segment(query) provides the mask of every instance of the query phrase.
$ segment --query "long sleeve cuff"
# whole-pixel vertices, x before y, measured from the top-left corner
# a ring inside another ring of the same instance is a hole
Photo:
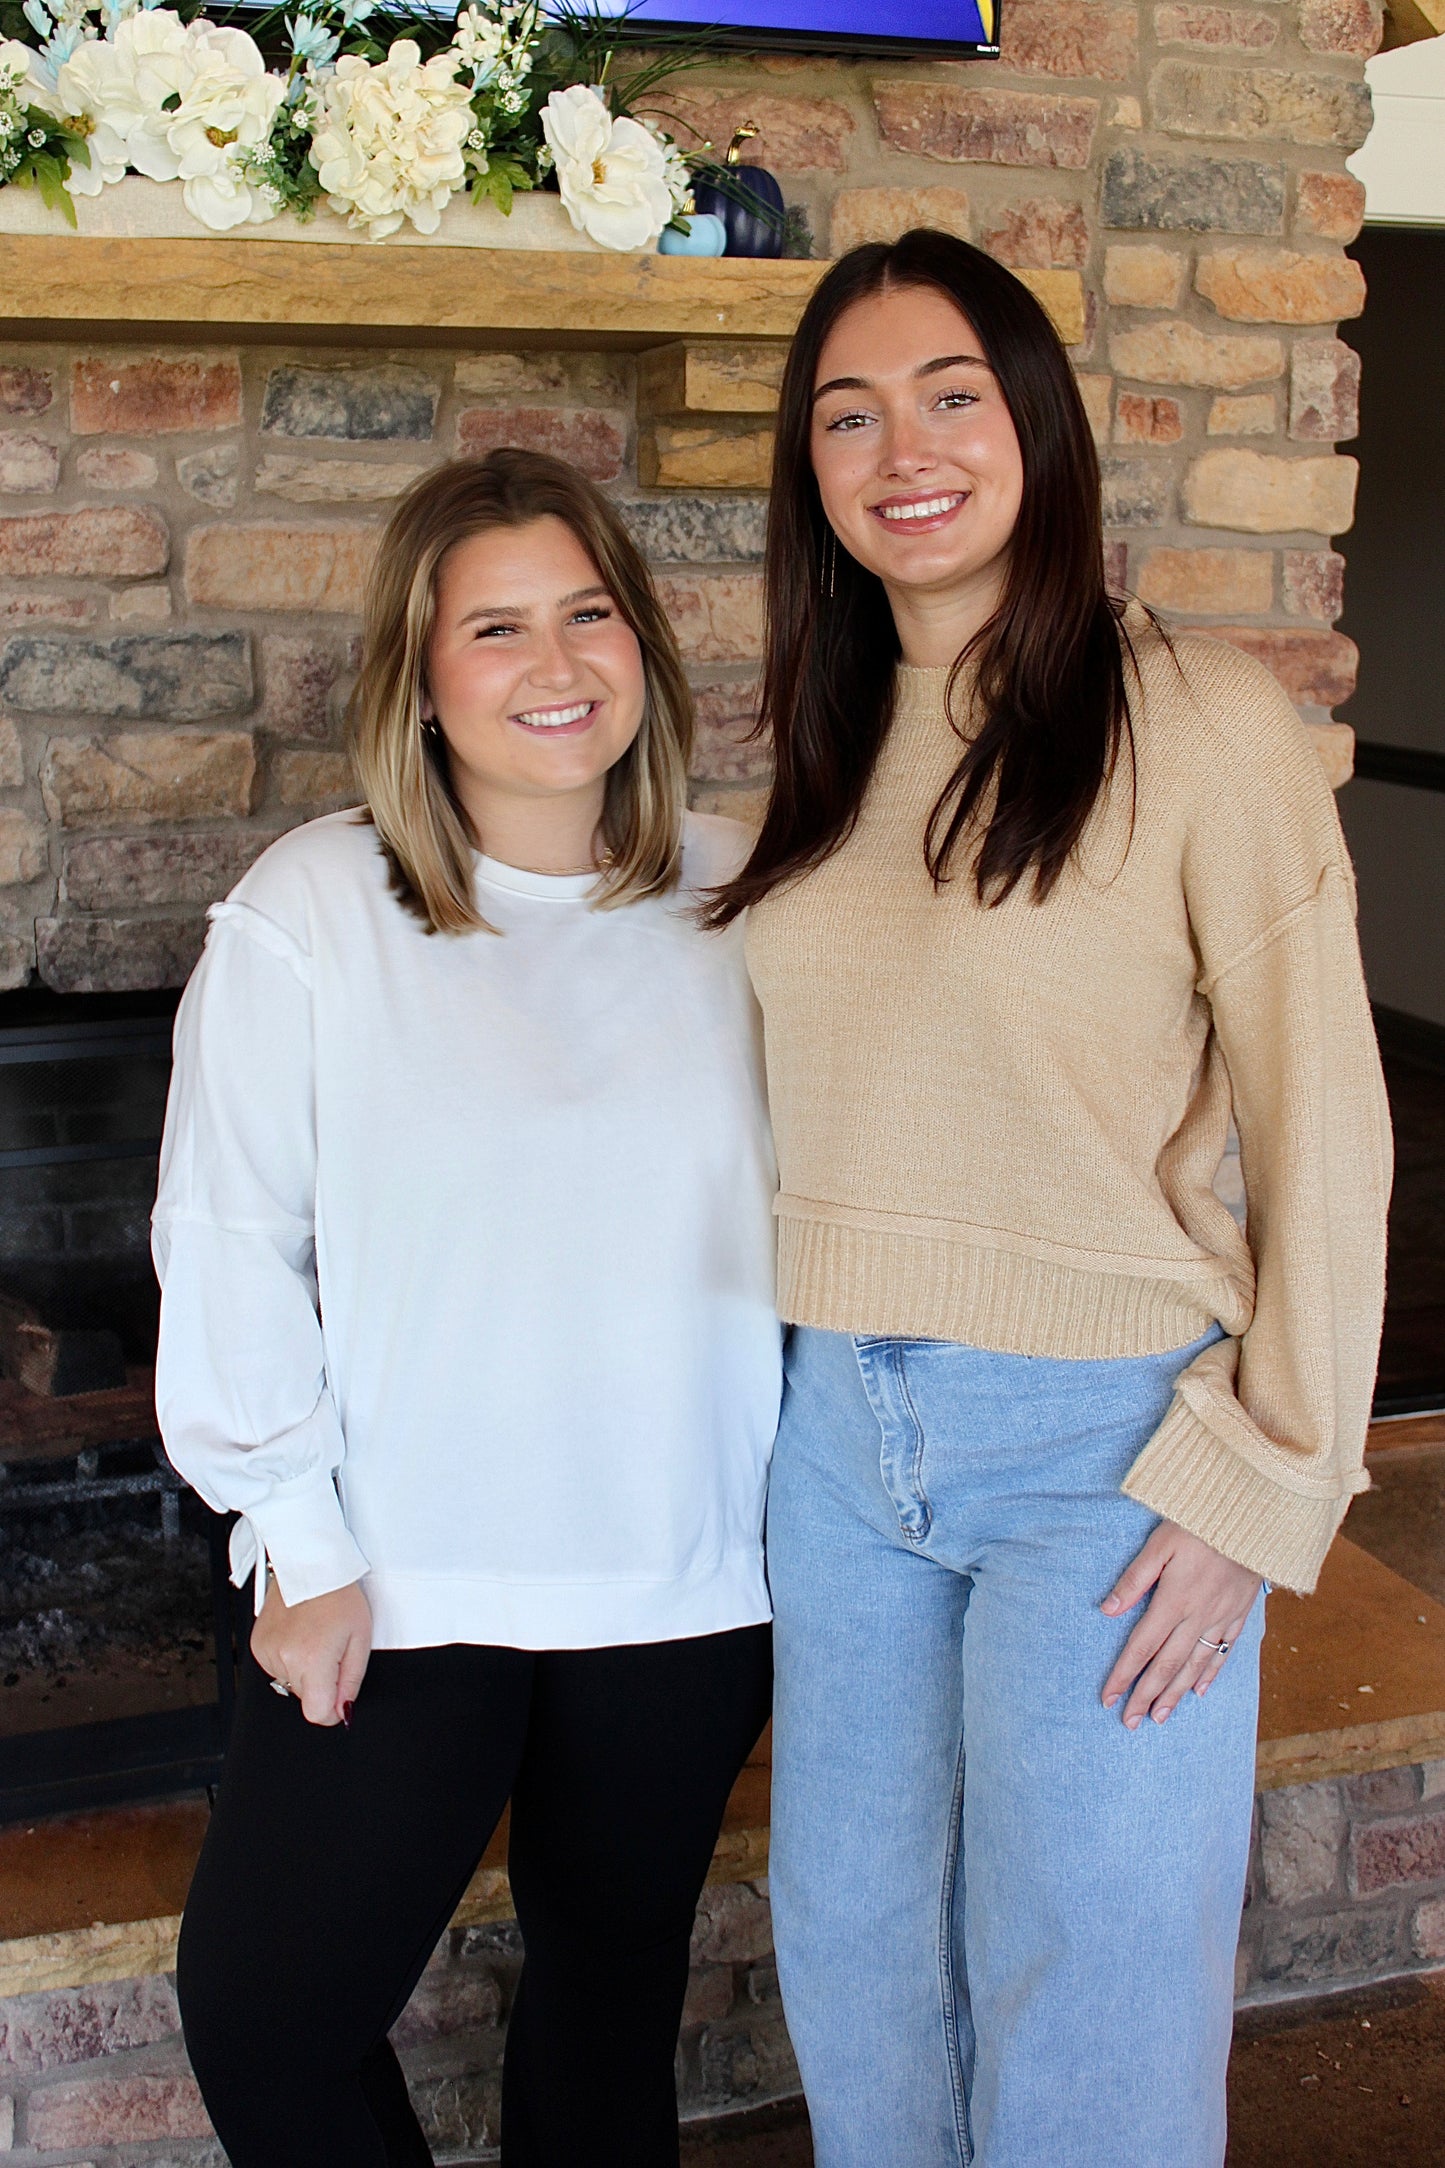
[[[265,1499],[249,1505],[232,1538],[230,1561],[233,1581],[239,1586],[252,1570],[268,1559],[287,1605],[304,1601],[358,1581],[369,1571],[369,1563],[348,1528],[330,1470],[321,1469],[275,1486]],[[258,1607],[262,1589],[258,1580]]]
[[[1205,1413],[1223,1415],[1226,1409],[1196,1387],[1178,1392],[1165,1419],[1135,1463],[1123,1485],[1125,1493],[1273,1583],[1304,1594],[1313,1590],[1327,1551],[1353,1497],[1370,1484],[1363,1470],[1350,1473],[1342,1484],[1336,1475],[1288,1466],[1286,1452],[1259,1433],[1237,1401],[1228,1404],[1227,1427],[1252,1433],[1253,1451],[1240,1451],[1241,1439],[1224,1437],[1205,1420]]]

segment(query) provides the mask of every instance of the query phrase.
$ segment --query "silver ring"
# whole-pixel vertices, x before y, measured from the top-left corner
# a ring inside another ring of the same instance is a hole
[[[291,1698],[292,1691],[287,1683],[278,1679],[272,1678],[269,1683],[273,1692],[284,1698]]]
[[[1227,1640],[1223,1640],[1218,1643],[1214,1643],[1202,1636],[1198,1638],[1198,1644],[1208,1649],[1213,1653],[1221,1657],[1228,1654],[1231,1645]]]

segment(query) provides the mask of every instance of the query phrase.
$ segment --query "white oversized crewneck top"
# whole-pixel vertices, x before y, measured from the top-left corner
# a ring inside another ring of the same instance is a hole
[[[775,1183],[757,1024],[738,931],[705,935],[687,915],[698,890],[729,876],[747,850],[735,823],[689,815],[678,891],[604,912],[591,906],[594,877],[541,876],[478,859],[479,906],[495,932],[430,936],[393,895],[375,831],[350,812],[305,825],[270,848],[212,915],[206,951],[181,1003],[153,1237],[163,1295],[156,1397],[169,1457],[213,1509],[240,1511],[231,1564],[238,1583],[265,1552],[290,1603],[363,1579],[380,1648],[468,1643],[576,1648],[686,1637],[758,1623],[770,1616],[762,1563],[763,1494],[781,1392],[771,1212]]]

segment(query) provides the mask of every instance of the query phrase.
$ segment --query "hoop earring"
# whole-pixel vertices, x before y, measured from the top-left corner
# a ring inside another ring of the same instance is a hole
[[[820,563],[820,592],[829,600],[834,599],[836,579],[837,545],[836,533],[828,523]]]

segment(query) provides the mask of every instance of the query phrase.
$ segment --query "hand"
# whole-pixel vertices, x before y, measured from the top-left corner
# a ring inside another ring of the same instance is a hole
[[[1122,1718],[1126,1728],[1136,1729],[1146,1714],[1162,1725],[1189,1689],[1202,1696],[1227,1660],[1201,1643],[1234,1642],[1242,1632],[1262,1584],[1261,1577],[1234,1562],[1176,1524],[1164,1521],[1155,1529],[1100,1608],[1114,1618],[1132,1609],[1154,1587],[1154,1596],[1132,1632],[1102,1691],[1103,1706],[1112,1709],[1133,1683]]]
[[[321,1726],[349,1725],[351,1708],[366,1672],[371,1646],[372,1620],[367,1600],[358,1582],[288,1607],[273,1578],[251,1635],[251,1650],[263,1669],[299,1699],[306,1721]]]

